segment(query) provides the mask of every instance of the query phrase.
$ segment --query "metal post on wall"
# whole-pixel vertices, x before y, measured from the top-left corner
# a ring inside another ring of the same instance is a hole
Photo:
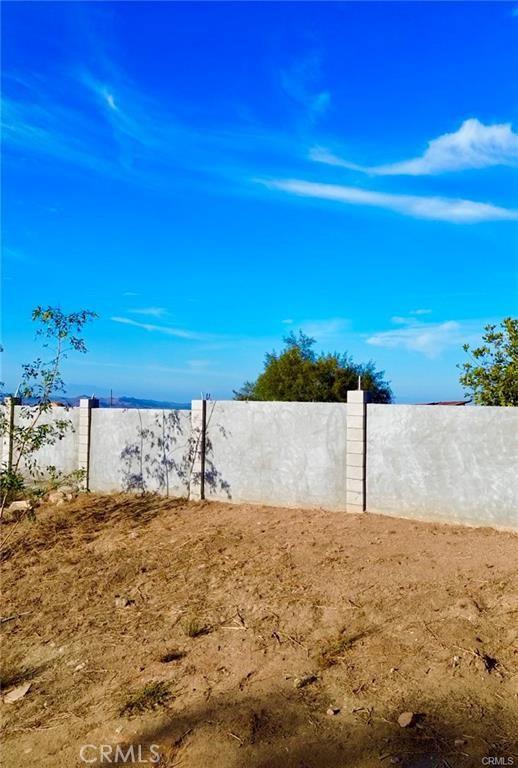
[[[202,403],[201,423],[200,456],[200,499],[205,500],[205,476],[206,454],[206,411],[207,401],[204,396]]]

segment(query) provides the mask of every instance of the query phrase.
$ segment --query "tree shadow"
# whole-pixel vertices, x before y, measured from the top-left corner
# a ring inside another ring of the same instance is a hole
[[[428,715],[417,719],[414,728],[402,728],[397,724],[398,708],[387,718],[377,718],[373,712],[356,724],[348,718],[326,716],[324,702],[300,692],[290,694],[275,688],[259,696],[241,696],[236,692],[212,699],[188,713],[170,714],[170,722],[140,734],[138,741],[143,745],[158,745],[162,758],[161,767],[183,764],[192,768],[203,768],[211,763],[228,768],[360,768],[396,764],[402,768],[470,768],[481,763],[483,756],[512,757],[517,754],[518,742],[511,737],[498,735],[506,727],[497,708],[484,713],[486,735],[493,734],[493,738],[463,738],[474,726],[456,715],[447,700],[434,702],[433,712],[444,712],[446,716]]]
[[[172,495],[190,498],[195,488],[199,488],[202,480],[201,473],[198,467],[202,446],[202,431],[200,426],[193,427],[182,419],[180,411],[162,411],[156,414],[152,426],[143,426],[142,413],[138,411],[140,421],[135,440],[124,447],[120,455],[122,466],[122,486],[124,490],[143,493],[156,492],[168,496]],[[231,497],[230,486],[215,465],[213,443],[206,433],[205,440],[205,462],[204,483],[210,490],[223,492],[230,501]]]

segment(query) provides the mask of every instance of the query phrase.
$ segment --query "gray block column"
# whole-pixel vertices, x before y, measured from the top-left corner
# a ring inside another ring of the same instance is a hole
[[[85,472],[83,483],[83,488],[89,491],[90,446],[91,432],[91,409],[100,407],[98,398],[81,398],[79,404],[78,437],[78,469]]]
[[[348,512],[364,512],[366,508],[366,413],[368,398],[368,393],[362,390],[353,390],[347,392],[347,429],[346,484],[346,507]]]

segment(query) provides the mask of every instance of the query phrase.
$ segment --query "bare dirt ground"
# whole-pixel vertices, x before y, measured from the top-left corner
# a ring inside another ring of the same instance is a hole
[[[39,509],[36,522],[20,524],[2,561],[2,677],[4,692],[30,681],[30,690],[17,703],[2,703],[3,766],[68,768],[120,761],[132,744],[134,760],[152,760],[159,751],[161,766],[189,768],[364,768],[389,766],[480,766],[485,755],[518,761],[518,538],[509,533],[422,523],[376,516],[188,502],[145,497],[89,495],[61,507]],[[407,710],[417,715],[409,728],[398,725],[398,716]],[[101,763],[100,744],[123,752],[105,752]]]

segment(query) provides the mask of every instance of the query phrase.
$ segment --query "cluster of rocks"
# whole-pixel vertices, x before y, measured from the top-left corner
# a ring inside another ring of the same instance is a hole
[[[61,505],[68,501],[72,501],[77,495],[77,489],[70,485],[64,485],[49,493],[46,497],[46,501],[51,504],[56,505]]]
[[[12,502],[7,508],[7,512],[16,515],[21,514],[32,511],[34,505],[31,500],[18,500]]]
[[[78,495],[78,489],[71,485],[63,485],[58,488],[49,492],[44,498],[42,502],[57,506],[73,500]],[[40,502],[30,499],[12,501],[6,511],[14,517],[22,516],[26,513],[31,513]]]

